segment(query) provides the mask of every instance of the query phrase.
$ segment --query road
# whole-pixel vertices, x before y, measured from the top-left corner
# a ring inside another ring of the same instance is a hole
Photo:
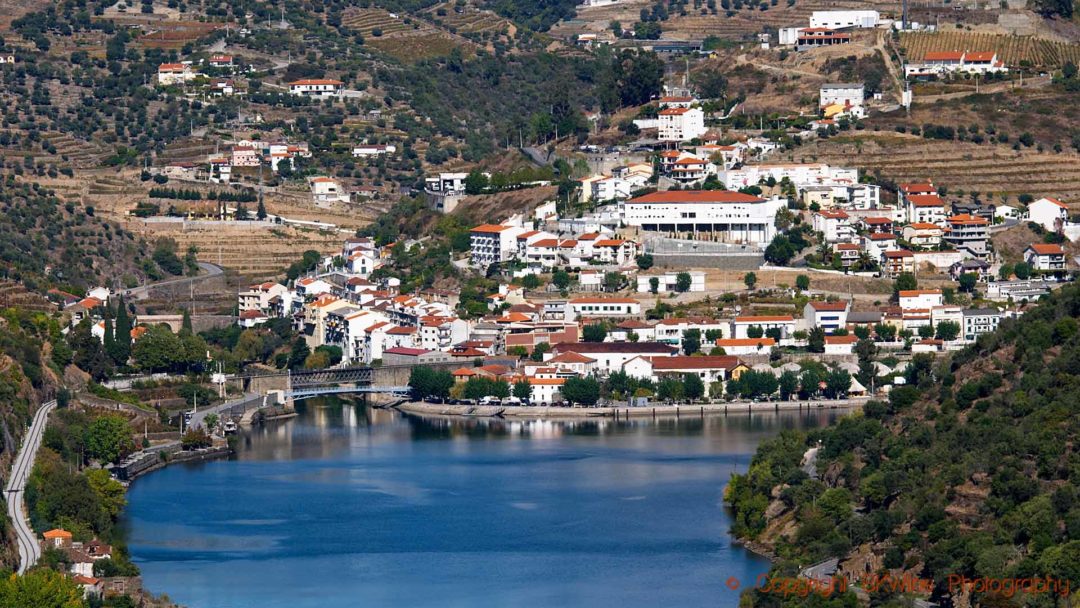
[[[20,559],[17,574],[23,574],[40,558],[41,552],[40,545],[35,534],[30,526],[28,518],[23,509],[25,485],[33,466],[37,451],[41,443],[48,415],[58,404],[53,400],[42,405],[35,414],[31,426],[24,439],[22,447],[15,458],[5,491],[9,517],[13,523],[16,532]]]
[[[239,411],[246,411],[253,402],[260,406],[264,401],[264,395],[249,393],[242,397],[213,407],[200,408],[193,414],[191,419],[186,426],[186,428],[205,427],[205,417],[212,413],[220,417],[223,413],[228,413],[235,408]]]
[[[151,290],[161,287],[198,282],[223,274],[223,269],[219,266],[205,262],[198,262],[198,265],[204,273],[193,277],[180,277],[166,280],[131,289],[124,292],[125,297],[129,301],[141,300],[147,298]]]

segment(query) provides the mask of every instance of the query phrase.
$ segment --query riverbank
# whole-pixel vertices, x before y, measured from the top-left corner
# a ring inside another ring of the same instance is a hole
[[[673,418],[762,413],[786,411],[812,411],[830,409],[856,410],[862,407],[869,398],[858,399],[768,402],[743,402],[644,406],[636,407],[571,407],[549,406],[487,406],[438,404],[410,401],[397,404],[393,409],[412,414],[421,415],[481,418],[571,419],[594,418],[628,419],[633,418]]]
[[[181,449],[180,441],[174,443],[162,445],[130,456],[111,470],[118,480],[129,484],[140,477],[161,469],[171,464],[211,460],[229,456],[233,452],[227,444],[213,446],[197,450],[186,451]]]

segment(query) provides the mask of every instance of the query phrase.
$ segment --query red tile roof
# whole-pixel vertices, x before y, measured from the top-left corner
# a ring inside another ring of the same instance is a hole
[[[1054,244],[1034,243],[1028,246],[1038,255],[1063,255],[1064,251],[1060,245]]]

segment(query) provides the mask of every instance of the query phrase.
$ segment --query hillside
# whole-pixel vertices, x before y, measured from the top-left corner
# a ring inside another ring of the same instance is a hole
[[[1006,320],[998,330],[949,358],[937,361],[918,354],[906,372],[907,385],[893,389],[887,402],[871,400],[863,413],[847,417],[832,428],[810,433],[787,432],[759,448],[746,475],[734,475],[725,499],[735,511],[734,533],[778,558],[773,571],[793,576],[800,567],[832,557],[840,558],[839,574],[855,581],[874,574],[932,580],[932,600],[959,606],[1055,605],[1052,597],[1034,598],[1021,593],[1011,599],[988,593],[962,594],[949,577],[1009,579],[1039,577],[1080,580],[1080,510],[1074,478],[1078,475],[1080,427],[1076,395],[1080,393],[1080,287],[1068,286],[1017,320]],[[801,465],[805,451],[820,444],[810,476]],[[775,605],[774,598],[753,592],[742,605]],[[878,605],[899,605],[889,593],[872,593]],[[835,596],[828,602],[848,602]]]

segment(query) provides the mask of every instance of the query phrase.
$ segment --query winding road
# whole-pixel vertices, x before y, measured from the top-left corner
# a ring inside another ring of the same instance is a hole
[[[24,439],[22,447],[14,461],[5,491],[8,513],[16,532],[20,561],[17,574],[24,574],[41,556],[40,545],[23,508],[25,485],[33,467],[37,451],[40,446],[49,413],[57,407],[57,402],[53,400],[42,405],[35,414],[30,428]]]
[[[166,280],[130,289],[124,292],[124,296],[130,301],[141,300],[147,298],[152,290],[160,287],[199,282],[215,276],[222,275],[223,269],[219,266],[205,262],[198,262],[198,265],[205,273],[191,277],[180,277]]]

